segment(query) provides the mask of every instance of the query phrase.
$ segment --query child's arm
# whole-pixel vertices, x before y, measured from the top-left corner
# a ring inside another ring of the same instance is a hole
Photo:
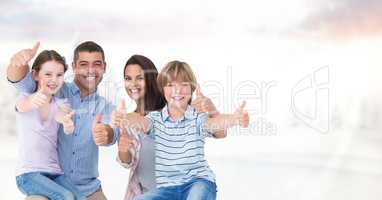
[[[138,132],[148,133],[149,130],[151,125],[151,121],[143,116],[139,114],[134,112],[130,113],[126,113],[126,108],[125,101],[123,100],[122,99],[117,108],[117,109],[112,112],[110,120],[111,127],[116,128],[120,128],[125,127],[134,129]]]
[[[40,43],[38,42],[37,42],[32,49],[26,49],[22,50],[17,53],[12,57],[7,69],[7,77],[9,81],[13,82],[17,82],[24,78],[27,73],[29,72],[29,68],[28,63],[35,55],[39,47]]]
[[[248,112],[244,110],[245,103],[243,103],[234,114],[218,114],[215,116],[211,118],[209,118],[203,126],[206,130],[210,132],[216,137],[219,137],[215,134],[220,132],[219,131],[225,130],[233,126],[239,125],[242,127],[248,127],[249,123],[249,116]]]
[[[124,115],[123,124],[131,129],[133,129],[138,132],[142,132],[146,134],[148,134],[152,127],[152,121],[147,118],[137,113],[133,112],[132,113],[128,113]]]
[[[34,109],[36,109],[47,103],[47,96],[42,93],[39,91],[36,92],[28,96],[23,97],[19,99],[16,103],[16,108],[18,112],[28,112]]]
[[[195,108],[197,112],[204,112],[208,113],[209,117],[212,118],[216,117],[217,116],[220,114],[211,100],[202,93],[201,90],[200,86],[198,85],[195,91],[195,99],[193,99],[191,105]],[[227,130],[225,129],[221,129],[223,130],[209,130],[215,138],[225,138],[227,135]]]

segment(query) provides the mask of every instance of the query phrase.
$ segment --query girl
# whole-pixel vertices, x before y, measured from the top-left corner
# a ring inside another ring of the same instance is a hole
[[[145,118],[127,115],[126,120],[122,122],[129,127],[136,126],[138,124],[142,131],[155,139],[155,176],[156,188],[136,198],[137,199],[198,199],[203,200],[216,199],[216,191],[215,176],[204,157],[204,141],[206,136],[217,136],[217,130],[222,130],[235,125],[248,126],[249,120],[248,114],[244,109],[244,104],[233,114],[219,114],[210,118],[207,113],[198,113],[191,105],[191,98],[197,84],[196,79],[191,69],[185,62],[174,61],[167,64],[157,78],[159,87],[161,92],[164,96],[167,103],[165,107],[159,111],[150,112]]]
[[[16,180],[19,190],[26,195],[42,195],[54,200],[64,200],[85,199],[63,174],[58,161],[57,150],[57,134],[59,123],[62,123],[66,134],[72,133],[74,128],[72,119],[73,113],[66,107],[62,101],[53,96],[61,87],[64,81],[64,74],[67,69],[67,66],[63,57],[53,50],[45,50],[38,55],[32,66],[32,74],[33,78],[37,83],[37,90],[32,94],[21,94],[16,101],[16,109],[18,125],[17,129],[19,140],[19,161],[16,173]],[[35,46],[34,53],[26,54],[23,52],[17,54],[12,58],[11,65],[17,66],[26,64],[28,60],[32,59],[37,49]],[[63,105],[61,110],[58,107],[59,103]]]
[[[120,125],[122,121],[123,115],[126,115],[123,101],[118,109],[113,112],[111,119],[112,126],[117,127],[121,127],[121,132],[118,147],[118,155],[117,159],[122,166],[131,169],[129,179],[128,186],[124,200],[132,200],[135,196],[156,188],[154,169],[154,164],[155,160],[154,153],[154,138],[141,134],[137,134],[131,130],[127,131],[126,127]],[[130,98],[134,100],[137,105],[136,113],[129,113],[130,116],[136,114],[142,117],[149,112],[162,109],[165,105],[165,101],[163,96],[158,89],[157,80],[158,72],[155,66],[151,60],[144,56],[138,55],[134,55],[128,59],[124,69],[125,89]],[[195,99],[195,106],[198,111],[207,111],[211,113],[217,113],[216,109],[211,100],[199,94],[199,98]],[[223,130],[222,134],[226,133]]]

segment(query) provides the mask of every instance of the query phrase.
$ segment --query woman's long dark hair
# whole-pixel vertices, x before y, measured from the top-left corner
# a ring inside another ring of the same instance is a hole
[[[125,65],[124,70],[124,78],[125,76],[125,71],[128,65],[136,64],[140,66],[144,72],[145,85],[144,104],[144,111],[147,112],[154,111],[162,109],[165,105],[165,101],[164,97],[158,88],[157,81],[158,71],[153,62],[148,58],[144,56],[140,55],[132,55],[128,60]]]

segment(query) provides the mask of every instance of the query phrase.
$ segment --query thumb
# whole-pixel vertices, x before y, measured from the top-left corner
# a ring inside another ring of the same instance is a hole
[[[246,106],[246,101],[243,101],[237,109],[236,111],[239,112],[243,112],[244,110],[245,104]]]
[[[126,109],[126,104],[124,99],[121,99],[121,100],[118,106],[118,110],[121,111],[125,111]]]
[[[35,56],[40,45],[40,44],[39,40],[38,43],[37,41],[33,47],[32,46],[31,57],[33,58]]]
[[[71,111],[69,114],[70,119],[73,117],[74,113],[74,111]]]
[[[198,97],[204,96],[202,92],[199,84],[198,84],[195,91],[195,95]]]
[[[93,122],[93,126],[94,126],[101,123],[101,115],[99,114],[98,113],[95,117],[94,121]]]

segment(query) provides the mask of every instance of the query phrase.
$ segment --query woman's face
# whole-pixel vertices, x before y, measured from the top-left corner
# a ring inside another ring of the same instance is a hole
[[[39,72],[34,72],[34,78],[38,83],[38,89],[43,91],[44,94],[48,95],[52,95],[56,93],[62,86],[64,82],[64,67],[62,64],[55,61],[48,61],[41,65]]]
[[[130,98],[136,101],[140,100],[140,99],[144,98],[145,90],[145,85],[144,72],[139,64],[132,64],[127,66],[124,73],[125,75],[125,89]]]
[[[163,88],[164,92],[165,98],[169,106],[174,107],[176,107],[184,109],[186,108],[192,96],[191,91],[191,85],[189,82],[185,82],[181,80],[177,80],[169,83]]]

